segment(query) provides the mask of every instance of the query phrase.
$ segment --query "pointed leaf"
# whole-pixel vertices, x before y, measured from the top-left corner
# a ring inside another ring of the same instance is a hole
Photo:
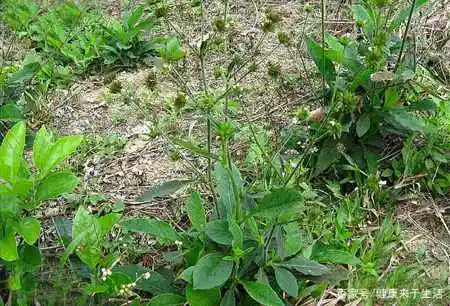
[[[336,142],[331,139],[327,139],[322,146],[321,150],[320,150],[315,170],[315,175],[317,175],[321,173],[327,169],[334,163],[339,159],[340,155],[338,151],[337,152]]]
[[[221,301],[220,306],[236,306],[236,299],[234,291],[234,287],[232,287],[228,289],[224,295]]]
[[[43,168],[46,161],[46,156],[49,149],[51,148],[52,144],[52,137],[47,131],[45,127],[41,127],[37,133],[34,141],[33,150],[33,162],[37,168],[41,169]]]
[[[328,272],[329,270],[327,267],[315,261],[311,260],[299,255],[287,261],[279,262],[277,263],[273,263],[273,266],[282,267],[289,269],[294,269],[303,274],[308,275],[319,276]]]
[[[315,244],[311,256],[311,258],[320,262],[329,263],[341,264],[345,264],[353,266],[357,266],[361,263],[360,259],[348,252],[340,249],[336,249],[332,247],[324,245]]]
[[[325,79],[329,83],[335,82],[336,77],[336,73],[334,65],[331,61],[326,55],[323,48],[317,44],[314,40],[308,38],[307,42],[307,46],[310,54],[314,62]]]
[[[229,231],[228,222],[224,220],[215,220],[208,223],[205,228],[205,231],[208,237],[212,240],[220,244],[227,245],[231,245],[233,240],[233,236],[231,232]]]
[[[40,202],[46,200],[59,197],[60,195],[71,193],[75,188],[78,184],[79,181],[77,177],[68,171],[61,171],[52,173],[44,178],[39,184],[37,188],[36,196],[36,200]]]
[[[203,231],[206,225],[206,216],[202,201],[199,193],[197,192],[192,193],[192,194],[187,206],[188,214],[190,220],[193,227],[197,229],[199,231]]]
[[[220,254],[213,253],[205,256],[200,259],[195,266],[193,273],[193,285],[195,290],[205,290],[214,288],[219,287],[225,283],[229,278],[233,269],[234,261],[229,261],[223,260]]]
[[[270,218],[274,218],[278,217],[281,213],[287,209],[291,208],[300,204],[301,196],[295,189],[291,188],[278,188],[273,190],[269,193],[265,195],[262,199],[258,201],[258,204],[256,208],[250,210],[251,215],[256,216]]]
[[[0,177],[11,183],[14,183],[18,174],[22,160],[25,142],[25,126],[24,122],[19,122],[10,129],[3,141],[0,147]]]
[[[27,217],[23,219],[22,219],[17,230],[27,244],[32,245],[36,242],[39,237],[40,233],[40,224],[38,220],[36,218],[32,217]]]
[[[179,238],[177,232],[166,222],[153,219],[143,219],[133,218],[131,219],[127,219],[122,222],[122,226],[126,229],[133,232],[149,233],[156,237],[164,242],[176,242]]]
[[[369,131],[371,123],[370,118],[371,117],[367,114],[363,114],[358,120],[356,126],[356,130],[358,137],[362,137]]]
[[[173,181],[164,182],[160,184],[156,185],[152,187],[136,200],[139,202],[146,203],[148,203],[152,202],[154,198],[160,198],[170,196],[183,187],[187,184],[191,182],[190,180],[171,180]]]
[[[73,154],[81,143],[84,137],[78,136],[66,136],[57,140],[47,152],[47,154],[45,154],[44,163],[41,169],[40,177],[45,177],[48,173],[50,171],[57,165],[66,159],[72,154]]]
[[[283,306],[285,305],[281,299],[280,299],[276,293],[269,285],[258,282],[250,281],[243,281],[242,283],[245,289],[249,296],[259,303],[266,306]]]
[[[277,283],[284,292],[293,297],[296,297],[298,294],[298,289],[297,280],[295,276],[288,270],[284,268],[278,267],[274,267],[275,276]]]

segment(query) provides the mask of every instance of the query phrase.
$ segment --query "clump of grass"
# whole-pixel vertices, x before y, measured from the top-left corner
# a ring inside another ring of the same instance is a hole
[[[122,83],[120,81],[116,80],[114,81],[110,84],[109,89],[112,94],[116,94],[121,92],[122,90]]]
[[[152,70],[152,71],[149,72],[146,78],[146,85],[150,90],[154,90],[156,88],[157,84],[157,77],[156,72]]]

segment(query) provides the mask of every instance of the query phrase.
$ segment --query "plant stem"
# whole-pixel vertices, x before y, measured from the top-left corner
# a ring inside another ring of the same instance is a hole
[[[403,35],[402,42],[400,50],[396,64],[394,69],[394,73],[396,72],[400,64],[403,54],[406,40],[410,26],[410,25],[414,11],[416,0],[412,0],[411,6],[407,23],[404,34]]]
[[[326,4],[326,0],[321,0],[321,24],[322,54],[322,71],[325,71],[325,24]],[[326,104],[326,89],[325,76],[322,72],[322,88],[324,97],[323,98],[323,106],[327,105]]]

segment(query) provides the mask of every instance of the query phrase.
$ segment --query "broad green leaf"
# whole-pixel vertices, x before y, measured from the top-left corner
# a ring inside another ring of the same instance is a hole
[[[292,222],[282,226],[285,232],[286,232],[285,237],[285,244],[286,256],[291,256],[299,252],[302,246],[302,239],[300,235],[299,227],[297,223],[292,223]]]
[[[405,109],[403,108],[397,108],[395,109],[389,109],[388,113],[389,117],[393,122],[410,131],[421,132],[423,133],[425,131],[426,127],[425,123],[422,119],[411,114]]]
[[[9,130],[0,147],[0,177],[9,182],[14,183],[18,174],[22,161],[25,142],[25,134],[26,128],[24,122],[20,122],[16,124]]]
[[[321,173],[327,169],[334,163],[339,159],[340,155],[338,151],[337,150],[337,142],[331,139],[327,139],[323,144],[318,157],[315,169],[315,175],[317,175]]]
[[[186,302],[186,301],[185,297],[175,294],[168,293],[164,293],[156,296],[152,298],[151,299],[147,306],[183,306]]]
[[[195,266],[193,273],[193,285],[195,290],[205,290],[210,289],[221,286],[228,280],[231,275],[233,268],[234,263],[231,261],[223,260],[220,254],[213,253],[205,256],[200,259]]]
[[[227,245],[231,245],[233,240],[233,236],[231,232],[229,231],[228,222],[224,220],[216,220],[209,222],[205,227],[205,231],[208,237],[212,240],[220,244]]]
[[[390,87],[385,91],[385,95],[384,106],[386,108],[394,107],[397,103],[399,101],[400,97],[398,90],[396,87]]]
[[[66,136],[57,140],[45,154],[44,163],[41,169],[40,176],[45,177],[50,171],[54,169],[54,167],[63,161],[76,151],[76,150],[81,143],[84,137],[78,136]]]
[[[166,222],[153,219],[143,219],[134,218],[130,219],[122,221],[122,226],[126,229],[133,232],[148,233],[152,234],[155,237],[165,242],[176,242],[179,238],[177,232]]]
[[[26,244],[21,247],[20,252],[20,261],[23,266],[26,270],[32,271],[37,267],[39,267],[42,263],[42,259],[41,252],[39,248],[33,245],[30,245]]]
[[[358,137],[362,137],[369,131],[371,123],[370,116],[366,113],[365,112],[358,120],[356,126],[356,130]]]
[[[117,223],[121,216],[121,214],[115,213],[111,213],[98,218],[98,223],[100,227],[100,231],[102,235],[106,235],[116,223]]]
[[[0,107],[0,120],[15,121],[23,120],[24,116],[22,112],[16,105],[11,103],[12,104],[8,104],[1,106]]]
[[[274,263],[273,262],[273,266],[279,267],[283,267],[289,269],[294,269],[299,272],[303,274],[308,275],[319,276],[328,272],[329,270],[327,267],[315,261],[306,258],[300,255],[286,261]]]
[[[234,286],[233,286],[227,290],[223,297],[221,301],[220,306],[235,306],[236,304],[236,299],[234,291],[235,291]]]
[[[307,42],[307,46],[310,54],[319,70],[324,77],[326,81],[330,84],[334,82],[336,78],[336,73],[334,65],[331,61],[326,55],[323,48],[319,45],[312,39],[308,38]]]
[[[430,99],[425,99],[418,102],[414,103],[411,104],[409,108],[412,110],[423,111],[436,111],[438,107],[434,101]]]
[[[207,290],[194,290],[192,285],[188,285],[186,289],[186,298],[190,306],[215,306],[219,305],[221,296],[220,288],[215,288]]]
[[[326,263],[345,264],[353,266],[357,266],[361,263],[360,259],[348,252],[343,250],[337,249],[323,245],[316,244],[313,248],[312,255],[311,253],[311,258],[320,262]]]
[[[39,184],[37,188],[36,195],[36,200],[40,202],[46,200],[59,197],[60,195],[71,193],[75,188],[78,184],[79,181],[77,177],[68,171],[61,171],[52,173],[44,178]]]
[[[374,34],[375,27],[373,19],[370,14],[363,5],[357,4],[352,6],[352,10],[355,18],[358,23],[362,25],[362,29],[369,39],[373,39],[372,38]]]
[[[182,271],[178,277],[178,278],[186,281],[187,282],[191,284],[193,284],[193,275],[195,268],[195,266],[190,266]]]
[[[73,222],[72,235],[73,241],[75,241],[78,246],[76,252],[82,261],[87,264],[90,268],[94,268],[100,261],[102,253],[101,247],[102,237],[100,226],[95,216],[91,215],[87,209],[81,206],[78,209]]]
[[[186,54],[186,53],[181,47],[180,43],[178,39],[173,37],[174,38],[169,38],[164,47],[162,48],[158,48],[161,57],[167,61],[172,62],[177,61],[183,58]]]
[[[326,39],[326,42],[329,48],[325,53],[328,58],[333,61],[340,64],[343,64],[345,60],[345,49],[344,47],[335,36],[328,35]]]
[[[225,219],[229,216],[235,216],[235,201],[240,195],[235,193],[234,187],[236,187],[238,193],[239,193],[243,185],[242,179],[238,169],[232,164],[232,171],[230,171],[223,166],[219,161],[214,168],[214,177],[216,184],[216,188],[220,198],[220,203],[222,207],[222,214],[225,214],[221,217]]]
[[[193,192],[187,206],[188,215],[192,225],[195,228],[199,231],[201,231],[205,228],[206,224],[206,216],[202,201],[199,193],[197,192]]]
[[[280,267],[274,267],[275,276],[277,283],[281,289],[289,295],[295,298],[298,294],[298,290],[299,290],[296,277],[288,270],[284,268]]]
[[[11,227],[6,227],[6,229],[2,232],[4,233],[0,233],[0,259],[4,260],[5,261],[14,261],[18,258],[17,245],[14,232]]]
[[[166,182],[154,186],[152,187],[137,199],[138,202],[147,203],[148,203],[152,202],[154,198],[158,198],[170,196],[183,187],[187,184],[191,182],[190,180],[174,180]]]
[[[292,188],[278,188],[271,191],[258,201],[258,204],[256,208],[250,210],[251,215],[256,216],[270,218],[276,218],[283,212],[287,209],[297,206],[301,203],[301,196],[299,192]]]
[[[285,306],[284,302],[279,298],[277,294],[269,285],[258,282],[252,281],[243,281],[242,283],[245,289],[249,296],[259,303],[266,306]]]
[[[36,242],[39,237],[40,233],[40,224],[38,220],[36,218],[32,217],[26,217],[20,221],[19,225],[17,229],[18,233],[22,236],[24,240],[27,244],[32,245]]]
[[[46,161],[47,152],[51,148],[52,144],[52,137],[47,131],[45,127],[41,127],[37,133],[34,141],[33,148],[33,162],[38,169],[42,169],[43,168]]]

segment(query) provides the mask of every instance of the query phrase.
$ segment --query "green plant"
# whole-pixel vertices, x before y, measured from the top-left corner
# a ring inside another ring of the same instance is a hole
[[[11,128],[0,146],[0,200],[1,204],[0,209],[0,258],[6,265],[9,272],[8,285],[11,292],[19,290],[23,293],[29,292],[34,283],[30,281],[31,273],[40,265],[42,260],[39,248],[35,246],[40,234],[40,223],[32,214],[33,210],[45,201],[73,191],[78,183],[77,177],[67,170],[58,170],[57,166],[71,155],[81,142],[82,137],[76,136],[66,136],[54,141],[53,137],[44,127],[39,130],[34,141],[32,158],[35,171],[31,172],[27,162],[23,156],[24,152],[26,128],[24,122],[19,122]]]
[[[105,65],[119,64],[125,66],[133,66],[136,60],[145,56],[155,49],[151,43],[142,41],[141,38],[142,34],[152,28],[152,18],[149,16],[144,16],[144,6],[139,6],[132,12],[127,14],[122,22],[112,19],[107,21],[103,28],[106,34],[105,37],[105,44],[101,47]]]
[[[414,6],[389,15],[391,8],[387,3],[375,3],[371,1],[361,1],[353,6],[353,12],[361,34],[356,38],[327,36],[322,38],[327,45],[322,47],[311,38],[307,38],[307,45],[312,58],[324,79],[324,83],[321,95],[326,103],[314,111],[295,127],[303,130],[300,142],[301,146],[296,147],[303,156],[300,165],[308,168],[311,177],[316,177],[344,158],[349,164],[337,168],[353,169],[370,179],[378,169],[376,159],[382,160],[384,143],[391,137],[404,138],[413,133],[419,133],[430,140],[436,133],[436,126],[429,119],[428,112],[436,108],[436,102],[430,102],[431,97],[428,92],[420,89],[419,81],[414,78],[415,66],[408,60],[409,56],[405,47],[409,43],[404,36],[402,41],[394,34],[407,19],[406,33],[414,11],[418,10],[426,1],[418,1]],[[371,152],[376,153],[375,157],[369,156]],[[389,66],[395,66],[395,70],[390,70]]]

